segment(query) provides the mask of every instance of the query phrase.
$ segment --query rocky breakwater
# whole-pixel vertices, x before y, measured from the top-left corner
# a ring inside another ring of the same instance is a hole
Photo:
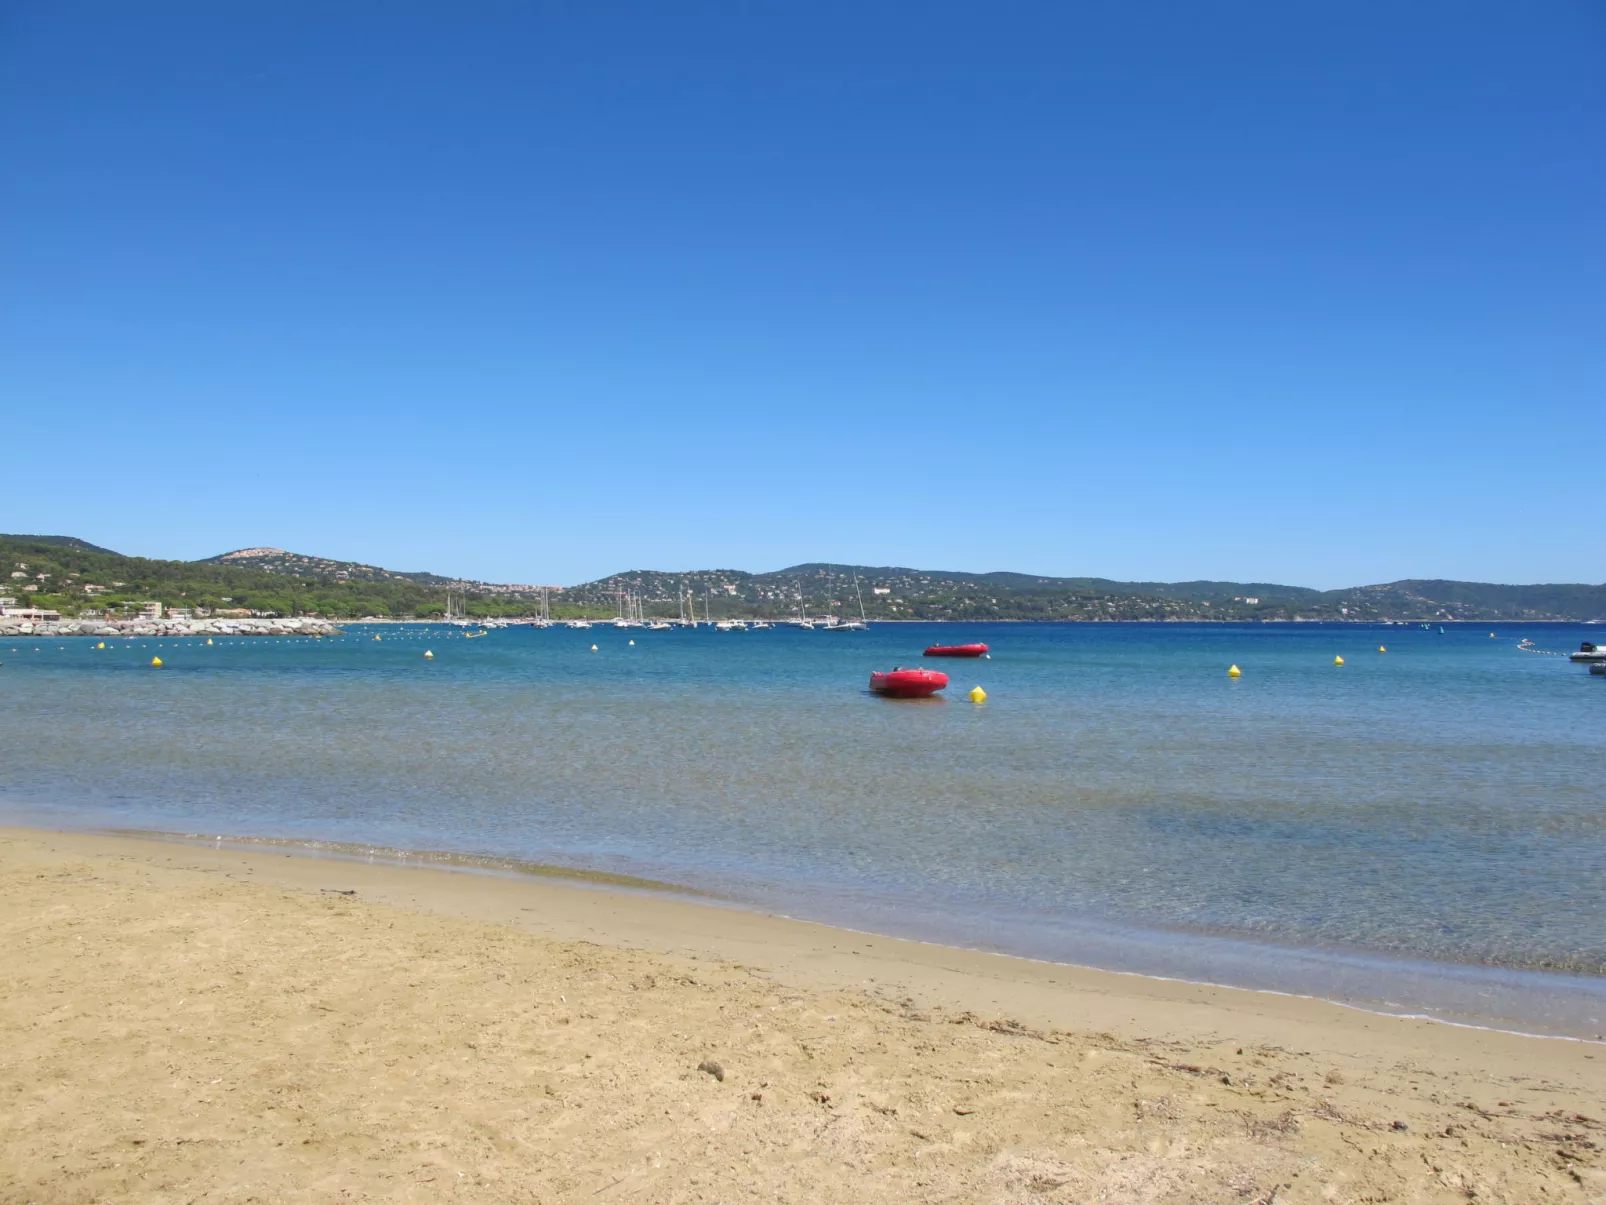
[[[130,636],[186,637],[191,636],[318,636],[334,634],[341,630],[329,621],[309,618],[219,618],[197,619],[172,618],[154,619],[65,619],[57,621],[38,621],[0,615],[0,638],[7,635],[120,637]]]

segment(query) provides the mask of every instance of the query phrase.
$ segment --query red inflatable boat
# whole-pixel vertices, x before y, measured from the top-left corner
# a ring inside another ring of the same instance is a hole
[[[886,696],[900,698],[926,698],[949,685],[949,676],[938,671],[919,669],[904,669],[900,667],[891,671],[871,673],[869,690]]]
[[[948,646],[935,645],[927,647],[924,652],[925,657],[980,657],[989,653],[989,646],[983,642],[962,645]]]

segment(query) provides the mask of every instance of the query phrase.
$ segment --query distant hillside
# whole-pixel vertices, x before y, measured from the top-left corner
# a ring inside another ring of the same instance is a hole
[[[20,541],[40,545],[45,545],[89,552],[102,553],[115,556],[120,555],[111,550],[94,545],[75,537],[38,535],[0,535],[0,540]]]
[[[687,593],[696,598],[700,614],[780,617],[832,613],[857,615],[860,597],[870,619],[1161,621],[1200,620],[1264,621],[1606,620],[1606,585],[1503,585],[1416,580],[1328,591],[1279,584],[1200,581],[1179,583],[1121,582],[1098,578],[1056,578],[1008,572],[983,573],[810,563],[758,575],[736,570],[705,570],[671,573],[644,570],[618,574],[569,589],[564,600],[604,608],[623,590],[641,596],[649,614],[677,615]]]
[[[1060,578],[1009,572],[983,573],[810,563],[758,574],[732,569],[667,572],[643,570],[617,574],[553,594],[554,616],[614,614],[620,591],[639,597],[648,616],[676,617],[693,598],[699,615],[789,618],[801,613],[857,616],[860,598],[870,619],[1153,621],[1377,621],[1536,620],[1606,621],[1606,584],[1505,585],[1416,579],[1327,591],[1270,583],[1194,582],[1122,582],[1099,578]],[[246,548],[192,563],[127,557],[69,536],[0,536],[0,566],[10,563],[6,592],[67,613],[153,599],[172,607],[236,608],[284,615],[363,616],[425,616],[444,612],[448,589],[463,598],[471,615],[518,615],[535,610],[539,587],[479,582],[422,572],[402,572],[266,547]]]
[[[342,563],[270,549],[243,550],[250,555],[217,557],[193,562],[128,557],[73,538],[0,535],[0,566],[4,593],[32,604],[71,615],[87,610],[119,611],[124,605],[156,600],[171,608],[235,609],[274,615],[319,615],[336,618],[371,616],[426,616],[445,612],[448,585],[465,593],[469,614],[512,615],[530,611],[533,597],[511,587],[460,583],[428,574],[400,574],[361,565],[355,574]]]
[[[312,579],[327,578],[343,581],[408,581],[425,585],[458,585],[455,580],[430,573],[392,571],[357,562],[342,561],[290,552],[278,548],[257,547],[241,549],[215,556],[198,563],[227,565]]]

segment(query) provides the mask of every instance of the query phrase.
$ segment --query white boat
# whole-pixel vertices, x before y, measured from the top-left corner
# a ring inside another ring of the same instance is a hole
[[[1602,650],[1593,643],[1585,640],[1580,645],[1580,650],[1569,655],[1569,660],[1576,662],[1606,663],[1606,650]]]
[[[753,630],[768,629],[772,628],[772,624],[766,621],[760,620],[756,620],[751,626]]]
[[[868,631],[868,625],[862,601],[862,594],[860,590],[855,572],[853,577],[858,605],[861,614],[859,620],[836,621],[834,615],[827,624],[827,631]]]
[[[446,625],[461,627],[480,626],[475,622],[467,619],[463,592],[458,591],[454,599],[454,592],[449,588],[447,592],[445,617],[442,622]]]
[[[553,626],[553,622],[550,617],[549,594],[547,587],[542,587],[541,594],[540,613],[526,622],[528,626],[544,629]]]
[[[675,626],[672,623],[661,620],[656,620],[646,625],[649,630],[657,631],[670,630]]]
[[[589,629],[593,626],[590,621],[583,619],[567,620],[565,626],[571,629]]]
[[[717,631],[730,631],[734,629],[736,625],[732,621],[722,620],[714,624]]]

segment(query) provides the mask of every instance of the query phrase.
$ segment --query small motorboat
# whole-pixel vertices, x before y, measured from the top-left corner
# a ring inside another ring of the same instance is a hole
[[[871,691],[885,696],[897,698],[921,698],[928,697],[948,686],[949,676],[938,671],[897,667],[893,670],[872,672],[869,685]]]
[[[1601,650],[1593,642],[1585,641],[1581,643],[1579,651],[1569,655],[1569,659],[1575,662],[1589,662],[1606,663],[1606,650]]]
[[[928,657],[949,657],[972,658],[984,656],[989,652],[989,646],[984,643],[972,643],[968,644],[950,646],[938,645],[929,646],[924,651],[924,655]]]

